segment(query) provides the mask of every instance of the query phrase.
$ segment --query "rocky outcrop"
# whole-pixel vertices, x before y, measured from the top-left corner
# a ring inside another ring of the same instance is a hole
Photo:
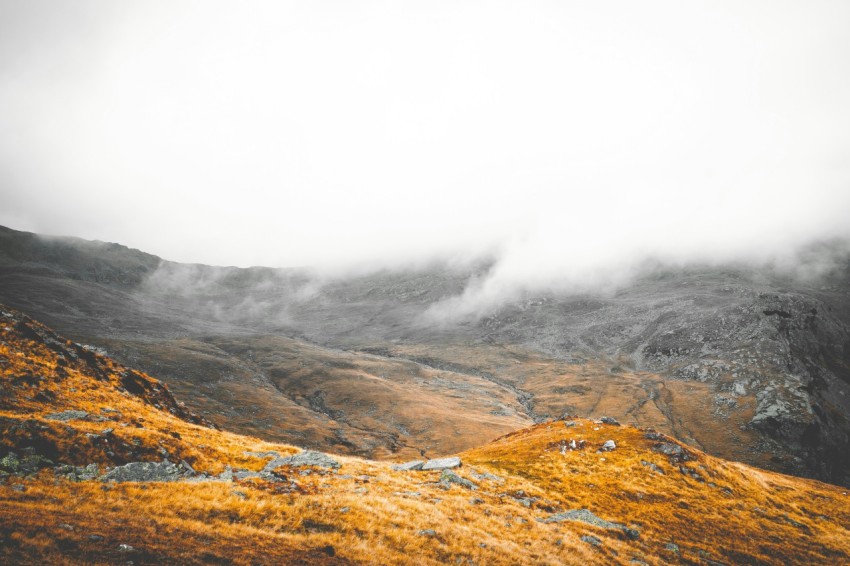
[[[440,479],[440,483],[449,486],[449,484],[454,484],[472,490],[477,490],[477,485],[473,482],[460,476],[449,469],[443,469]]]
[[[604,520],[600,518],[588,509],[577,509],[551,515],[543,519],[539,519],[540,522],[547,523],[557,523],[567,521],[578,521],[606,529],[613,529],[622,531],[629,539],[639,539],[640,533],[635,529],[630,528],[623,524]]]
[[[409,461],[405,463],[397,464],[392,465],[392,469],[396,471],[408,471],[421,470],[425,462],[421,460],[415,460],[413,461]]]
[[[85,420],[89,415],[87,412],[79,410],[69,410],[60,412],[49,414],[44,417],[45,419],[66,422],[73,420]]]
[[[420,469],[424,471],[433,470],[451,469],[459,467],[462,465],[461,459],[458,457],[446,457],[448,458],[443,458],[428,460]]]
[[[185,471],[169,461],[165,460],[161,462],[132,462],[112,469],[101,477],[101,481],[128,482],[163,482],[178,481],[184,477]]]
[[[340,467],[340,463],[336,460],[325,454],[320,452],[306,450],[291,456],[280,458],[274,458],[264,467],[263,471],[270,472],[282,466],[302,467],[307,466],[315,466],[324,468],[337,469]]]

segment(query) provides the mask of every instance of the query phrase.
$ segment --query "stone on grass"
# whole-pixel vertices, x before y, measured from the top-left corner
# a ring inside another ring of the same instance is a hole
[[[476,490],[477,488],[476,484],[471,481],[460,476],[449,469],[443,469],[440,479],[440,483],[455,484],[471,490]]]
[[[72,420],[82,420],[87,418],[89,414],[87,412],[79,410],[68,410],[60,412],[49,414],[45,416],[45,419],[52,420],[61,421],[66,422]]]
[[[310,466],[338,469],[340,465],[338,461],[323,453],[309,450],[306,450],[299,453],[289,456],[281,458],[276,458],[271,461],[264,467],[263,471],[269,472],[281,466],[291,466],[295,467]]]
[[[606,529],[614,529],[623,531],[630,539],[638,539],[639,533],[636,529],[632,529],[620,523],[612,522],[602,519],[586,508],[585,509],[571,510],[566,512],[554,514],[544,519],[537,519],[541,522],[546,523],[558,523],[566,521],[578,521]]]
[[[166,460],[159,462],[132,462],[115,468],[103,475],[100,479],[104,481],[127,482],[169,482],[179,480],[183,478],[183,474],[177,466]]]
[[[684,456],[684,451],[682,447],[676,444],[666,442],[653,445],[652,450],[668,456],[679,457]]]
[[[460,467],[462,464],[459,457],[446,457],[448,458],[443,458],[428,460],[421,468],[423,471],[449,469]]]
[[[396,471],[408,471],[421,470],[425,462],[421,460],[414,460],[403,463],[397,464],[392,465],[392,469]]]
[[[583,535],[585,536],[581,536],[581,540],[587,543],[592,545],[598,547],[602,545],[602,541],[596,537],[591,535]]]

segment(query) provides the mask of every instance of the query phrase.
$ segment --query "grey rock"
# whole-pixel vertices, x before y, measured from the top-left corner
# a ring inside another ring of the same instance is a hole
[[[291,456],[280,458],[276,458],[271,461],[264,467],[264,471],[269,472],[279,467],[284,466],[302,467],[303,466],[314,466],[334,469],[338,469],[340,466],[339,462],[327,455],[320,452],[306,450]]]
[[[665,549],[671,552],[678,553],[680,552],[679,546],[673,543],[666,543],[665,545]]]
[[[660,467],[655,464],[654,463],[643,460],[641,460],[641,464],[647,467],[654,472],[663,475],[665,475],[665,473]]]
[[[178,467],[166,460],[162,462],[132,462],[115,468],[103,475],[100,479],[104,481],[127,482],[165,482],[176,481],[182,478],[183,475]]]
[[[0,459],[0,468],[7,472],[12,473],[17,473],[20,469],[20,461],[18,458],[16,453],[10,451],[4,458]]]
[[[408,471],[421,470],[425,462],[421,460],[414,460],[405,463],[397,464],[392,465],[392,469],[398,471]]]
[[[603,443],[599,450],[601,452],[605,452],[612,451],[616,449],[616,445],[614,441],[612,440],[608,440]]]
[[[668,456],[674,456],[678,457],[683,455],[684,451],[682,447],[676,444],[665,442],[664,443],[660,443],[653,446],[652,450]]]
[[[471,481],[460,476],[449,469],[443,469],[440,479],[441,483],[455,484],[471,490],[477,490],[477,485]]]
[[[436,531],[432,529],[424,529],[418,531],[418,535],[423,536],[432,537],[436,537],[437,535]]]
[[[242,480],[252,478],[259,478],[263,477],[261,473],[253,471],[247,470],[234,470],[231,474],[232,479],[238,480]]]
[[[592,545],[593,546],[598,547],[602,545],[602,541],[598,538],[594,536],[590,535],[585,535],[580,537],[582,541]]]
[[[636,529],[632,529],[623,524],[604,520],[600,518],[588,509],[579,509],[551,515],[544,519],[537,519],[541,522],[546,523],[558,523],[566,521],[577,521],[582,522],[606,529],[622,530],[630,539],[638,539],[639,533]]]
[[[135,551],[135,548],[129,545],[125,544],[120,544],[118,548],[119,552],[131,552]]]
[[[504,483],[505,479],[496,475],[485,472],[479,473],[473,470],[471,471],[471,475],[474,479],[479,480],[488,480],[493,481],[499,483]]]
[[[432,470],[453,469],[461,466],[462,464],[460,457],[446,457],[448,458],[443,458],[428,460],[421,468],[423,471]]]
[[[607,416],[604,416],[599,418],[599,422],[606,424],[618,426],[620,426],[620,424],[615,418]]]
[[[180,460],[180,466],[188,473],[194,475],[197,473],[194,469],[189,463],[184,460]]]
[[[101,474],[98,466],[95,462],[84,467],[80,467],[64,465],[56,468],[54,472],[57,476],[61,476],[71,481],[87,481],[95,479]]]
[[[221,482],[226,481],[217,476],[211,476],[205,473],[202,473],[194,475],[188,476],[183,478],[183,481],[190,483],[217,482]]]
[[[30,448],[24,448],[21,452],[25,452],[20,456],[13,452],[9,452],[4,458],[0,460],[0,469],[10,474],[19,475],[28,475],[33,474],[43,468],[54,465],[52,461],[36,453],[34,449]]]
[[[69,410],[47,415],[43,418],[50,420],[53,420],[65,422],[72,420],[82,420],[86,419],[89,415],[87,412],[79,410]]]

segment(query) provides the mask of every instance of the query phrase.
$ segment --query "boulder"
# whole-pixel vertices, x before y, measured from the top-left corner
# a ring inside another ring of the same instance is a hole
[[[620,426],[620,424],[615,418],[607,416],[604,416],[599,419],[599,422],[606,424],[617,426]]]
[[[493,481],[499,483],[504,483],[504,478],[490,473],[484,472],[479,473],[474,470],[472,470],[471,474],[474,479],[479,480],[486,480]]]
[[[114,468],[99,478],[103,481],[128,482],[165,482],[176,481],[182,479],[183,474],[177,466],[166,460],[159,462],[133,462]]]
[[[574,521],[583,522],[588,524],[606,529],[622,530],[629,539],[637,539],[639,536],[639,531],[629,528],[621,523],[611,522],[600,518],[588,509],[578,509],[552,515],[544,519],[537,519],[541,522],[546,523],[558,523],[566,521]]]
[[[456,484],[471,490],[476,490],[477,488],[476,484],[471,481],[460,476],[449,469],[443,469],[440,479],[440,483],[452,484]]]
[[[676,444],[665,442],[664,443],[660,443],[653,446],[652,450],[668,456],[674,456],[679,457],[683,455],[684,451],[682,447]]]
[[[423,464],[421,470],[425,471],[430,470],[434,470],[451,469],[459,467],[462,465],[461,461],[459,457],[448,457],[446,458],[432,459]]]
[[[87,412],[79,410],[68,410],[60,412],[49,414],[44,417],[45,419],[66,422],[72,420],[82,420],[86,419],[89,415]]]
[[[393,470],[398,471],[408,471],[421,470],[425,462],[421,460],[416,460],[412,461],[409,461],[405,463],[398,464],[394,464],[392,467]]]
[[[54,471],[55,475],[59,476],[63,476],[69,480],[74,481],[86,481],[96,479],[100,474],[99,467],[95,462],[84,467],[80,467],[65,465],[57,467]]]
[[[295,467],[314,466],[334,469],[338,469],[340,466],[339,462],[324,453],[314,451],[306,450],[293,455],[281,458],[276,458],[272,460],[264,467],[263,471],[269,472],[281,466],[291,466]]]
[[[660,467],[653,463],[644,460],[640,460],[642,465],[647,467],[654,472],[663,475],[665,475],[665,473]]]
[[[601,452],[605,452],[612,451],[616,449],[616,445],[614,441],[612,440],[607,440],[602,446],[599,450]]]
[[[37,453],[31,448],[24,448],[21,457],[13,452],[9,452],[4,458],[0,459],[0,470],[15,475],[31,475],[46,467],[52,466],[53,462]]]

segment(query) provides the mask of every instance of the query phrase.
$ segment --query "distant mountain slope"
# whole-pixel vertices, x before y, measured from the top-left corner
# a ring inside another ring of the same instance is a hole
[[[720,460],[659,433],[616,424],[610,419],[549,421],[513,432],[483,446],[460,453],[458,467],[425,471],[373,461],[304,451],[210,428],[186,411],[161,382],[65,339],[9,307],[0,306],[0,535],[0,563],[274,564],[783,564],[830,565],[850,562],[850,500],[842,488]]]
[[[425,315],[461,294],[491,267],[487,262],[465,267],[442,266],[325,278],[305,270],[244,269],[175,264],[113,244],[41,237],[5,229],[0,236],[0,300],[42,319],[80,341],[103,347],[120,360],[161,376],[192,407],[217,424],[278,441],[292,442],[372,457],[475,446],[519,424],[573,413],[590,416],[602,410],[630,423],[653,426],[714,454],[771,469],[850,485],[850,266],[846,243],[834,242],[812,247],[802,256],[796,272],[746,265],[653,267],[613,294],[573,295],[551,292],[519,297],[489,311],[438,321]],[[370,398],[377,383],[387,394]]]

